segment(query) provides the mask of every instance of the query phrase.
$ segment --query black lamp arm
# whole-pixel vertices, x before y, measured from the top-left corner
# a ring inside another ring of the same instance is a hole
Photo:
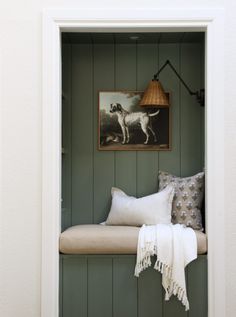
[[[154,76],[154,80],[157,80],[159,75],[166,66],[169,65],[169,66],[174,72],[181,82],[185,87],[191,96],[192,95],[196,95],[197,101],[202,105],[200,106],[204,106],[204,89],[202,89],[199,91],[193,92],[181,77],[175,68],[171,63],[169,60],[167,60]]]

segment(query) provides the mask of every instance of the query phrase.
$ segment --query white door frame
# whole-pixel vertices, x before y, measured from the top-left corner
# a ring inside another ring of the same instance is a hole
[[[135,31],[145,32],[184,31],[206,31],[206,71],[205,75],[206,91],[206,145],[205,151],[206,175],[206,216],[208,240],[208,317],[225,317],[225,303],[224,224],[224,118],[223,110],[224,99],[222,82],[224,78],[224,50],[222,42],[224,34],[223,9],[207,10],[161,9],[149,8],[151,9],[113,10],[105,9],[55,10],[45,10],[43,15],[43,113],[42,138],[43,142],[42,149],[43,154],[42,189],[42,260],[41,301],[41,317],[58,317],[59,291],[59,262],[58,243],[60,231],[61,183],[61,54],[60,31],[91,31],[112,31],[116,32]]]

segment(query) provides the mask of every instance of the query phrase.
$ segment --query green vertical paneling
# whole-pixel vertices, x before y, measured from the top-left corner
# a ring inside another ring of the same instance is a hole
[[[115,60],[116,64],[115,71],[115,85],[116,90],[135,90],[136,88],[136,70],[137,72],[136,66],[137,68],[136,61],[136,45],[134,44],[116,44],[115,47]]]
[[[140,276],[138,279],[138,317],[162,317],[162,299],[161,274],[152,268],[149,268],[140,274]]]
[[[114,153],[107,151],[97,151],[98,133],[98,94],[100,90],[114,90],[114,45],[110,44],[105,45],[99,44],[94,44],[94,68],[93,72],[94,76],[93,99],[94,105],[93,103],[94,111],[93,115],[94,121],[94,169],[94,185],[93,189],[94,201],[94,217],[93,222],[97,223],[105,220],[110,207],[111,193],[111,188],[114,184]]]
[[[113,317],[137,317],[137,279],[134,275],[135,261],[135,257],[123,257],[122,256],[113,259]]]
[[[177,298],[176,296],[172,296],[170,300],[168,301],[163,300],[163,316],[161,317],[186,317],[188,316],[188,312],[185,311],[185,307],[182,304]],[[199,316],[197,317],[201,317],[203,316]]]
[[[196,100],[194,96],[189,95],[185,88],[181,84],[181,142],[180,146],[181,152],[181,176],[188,176],[193,174],[202,170],[201,161],[202,163],[202,155],[201,128],[202,110],[199,104]],[[200,89],[201,73],[200,74],[202,56],[201,58],[201,44],[191,44],[181,43],[181,75],[191,88],[194,91]]]
[[[189,264],[187,268],[188,276],[188,297],[190,305],[190,308],[188,317],[207,317],[208,313],[207,305],[208,301],[207,292],[207,256],[199,256],[197,260]]]
[[[63,260],[61,256],[59,259],[59,317],[63,317],[63,293],[62,295],[63,291]]]
[[[101,258],[97,257],[88,259],[88,317],[112,317],[112,258]]]
[[[174,295],[169,301],[164,301],[164,291],[162,287],[161,274],[152,268],[145,270],[141,273],[139,278],[134,277],[134,272],[136,256],[122,255],[72,255],[61,255],[60,268],[60,289],[62,290],[60,297],[60,308],[63,313],[60,317],[150,317],[207,317],[207,255],[198,256],[198,259],[187,266],[186,281],[190,309],[187,313],[184,307]]]
[[[136,56],[136,45],[131,44],[119,44],[115,46],[115,86],[116,90],[136,90],[136,75],[137,71]],[[117,151],[115,154],[115,185],[125,191],[131,195],[136,195],[136,151]]]
[[[158,156],[159,156],[157,151],[138,151],[137,154],[137,195],[142,196],[147,195],[157,190],[157,182],[158,160]],[[137,90],[142,91],[146,89],[147,85],[152,78],[158,67],[158,44],[137,44]]]
[[[160,73],[160,79],[166,92],[170,92],[170,103],[171,125],[171,132],[170,136],[171,140],[171,151],[159,152],[159,169],[161,170],[170,172],[177,175],[180,175],[180,125],[181,121],[180,104],[180,84],[179,80],[173,71],[168,66]],[[179,44],[159,44],[159,62],[160,68],[164,63],[168,58],[178,72],[180,68],[179,57]]]
[[[82,45],[73,45],[72,48],[72,123],[71,127],[72,131],[72,202],[72,224],[83,223],[92,223],[93,219],[93,89],[93,61],[92,46],[84,44]]]
[[[152,79],[158,68],[158,44],[138,44],[137,42],[137,90],[144,91],[147,86],[147,85],[151,79]]]
[[[158,186],[157,187],[158,181],[157,183],[158,175],[158,154],[157,152],[147,151],[141,151],[137,153],[137,196],[140,197],[147,195],[149,195],[155,192],[157,192]]]
[[[201,170],[204,164],[204,111],[186,91],[170,68],[168,67],[161,73],[160,78],[165,89],[170,92],[172,119],[171,124],[172,150],[156,152],[142,151],[118,151],[114,152],[97,150],[98,134],[98,91],[103,90],[143,90],[159,66],[169,59],[193,90],[202,87],[204,76],[202,69],[203,65],[203,47],[199,44],[167,44],[135,44],[71,44],[72,52],[69,44],[63,47],[63,89],[65,96],[63,104],[63,144],[65,151],[63,158],[62,182],[63,202],[62,225],[63,229],[73,224],[84,223],[98,223],[105,220],[110,207],[111,196],[110,192],[112,185],[119,187],[131,195],[141,196],[151,194],[157,190],[157,181],[158,169],[165,170],[175,174],[184,176],[192,174]]]
[[[201,133],[201,166],[204,167],[205,167],[205,150],[204,152],[205,146],[205,110],[207,105],[204,106],[206,107],[201,107],[201,125],[200,129]],[[200,88],[206,87],[205,86],[205,45],[204,43],[200,45],[201,62],[200,75]]]
[[[201,167],[204,172],[205,170],[205,111],[207,106],[206,103],[204,107],[200,107],[200,113],[201,111],[200,118],[201,122],[200,131],[200,138],[201,146],[200,144],[201,152]],[[202,43],[200,46],[201,61],[200,76],[200,88],[204,88],[205,86],[205,43]],[[202,210],[202,214],[203,228],[206,228],[205,211],[205,196],[203,200]]]
[[[87,317],[87,261],[86,257],[78,258],[70,256],[66,257],[63,257],[63,295],[62,293],[63,299],[63,317]]]
[[[115,184],[116,186],[124,191],[129,195],[136,195],[136,153],[131,151],[125,152],[121,151],[123,152],[117,152],[116,154],[115,167],[115,177],[116,175]]]
[[[62,90],[63,94],[62,103],[62,145],[63,149],[62,160],[62,200],[62,214],[61,219],[62,227],[62,231],[71,226],[71,170],[71,44],[63,44],[62,47]]]

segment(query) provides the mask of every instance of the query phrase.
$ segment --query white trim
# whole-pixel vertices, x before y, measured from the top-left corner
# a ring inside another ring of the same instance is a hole
[[[60,54],[60,35],[59,28],[49,16],[44,15],[43,26],[43,115],[42,128],[43,134],[42,154],[43,152],[42,163],[43,174],[42,183],[42,275],[41,279],[42,283],[41,288],[41,317],[45,316],[58,317],[59,269],[59,256],[58,252],[59,248],[58,239],[60,233],[61,187],[61,93],[61,80],[60,71],[61,67]]]
[[[208,317],[225,317],[225,276],[224,253],[224,157],[224,132],[222,128],[224,96],[222,90],[222,83],[224,72],[223,55],[224,49],[222,44],[223,32],[223,19],[224,11],[220,9],[211,10],[155,9],[136,9],[124,10],[90,9],[76,10],[45,10],[43,18],[43,148],[42,213],[42,276],[41,317],[58,317],[59,264],[58,243],[60,228],[61,148],[61,89],[60,34],[61,30],[66,31],[129,31],[137,30],[141,32],[157,31],[206,31],[206,85],[207,89],[206,102],[206,169],[207,173],[206,186],[207,225],[208,239]],[[219,90],[221,94],[216,93]]]
[[[220,148],[219,144],[224,145],[224,130],[220,133],[219,128],[220,122],[224,122],[224,92],[224,64],[224,58],[223,54],[224,50],[220,39],[224,37],[223,18],[219,16],[210,23],[207,30],[206,53],[206,88],[207,93],[206,98],[207,103],[206,112],[206,169],[207,173],[206,184],[206,205],[207,215],[206,220],[207,224],[208,244],[208,295],[209,317],[226,316],[225,305],[225,238],[224,225],[225,221],[224,216],[224,151]]]

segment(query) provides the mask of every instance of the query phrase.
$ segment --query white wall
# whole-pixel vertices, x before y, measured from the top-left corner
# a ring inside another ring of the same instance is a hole
[[[221,214],[225,216],[226,224],[225,228],[226,234],[226,239],[225,244],[227,257],[225,269],[227,273],[226,278],[226,289],[227,317],[235,316],[236,312],[236,302],[235,298],[236,292],[236,197],[235,193],[236,189],[236,114],[236,91],[234,83],[236,82],[236,39],[235,35],[236,29],[236,2],[233,0],[228,0],[226,5],[225,34],[224,44],[225,46],[225,56],[224,60],[225,64],[225,78],[224,82],[225,86],[225,104],[224,102],[225,116],[224,124],[225,132],[225,192],[226,196],[225,209]]]
[[[45,0],[41,1],[31,0],[7,0],[0,2],[0,104],[1,114],[0,133],[1,165],[0,180],[1,184],[0,215],[0,315],[4,317],[40,317],[40,274],[41,252],[41,163],[42,85],[41,81],[42,73],[41,69],[42,63],[42,8],[95,6],[104,7],[143,7],[145,2],[145,7],[166,7],[166,1],[138,0],[102,0],[98,1],[92,0],[83,1],[79,0]],[[193,0],[189,1],[179,0],[169,0],[168,7],[191,7],[206,8],[225,7],[226,12],[225,35],[221,42],[225,47],[225,54],[222,59],[225,63],[225,78],[219,78],[225,86],[225,102],[222,106],[225,110],[225,118],[220,129],[225,129],[225,152],[226,156],[225,169],[226,176],[225,183],[226,201],[222,214],[225,218],[226,239],[225,243],[227,256],[225,269],[227,273],[226,289],[227,317],[235,317],[236,305],[235,297],[236,291],[236,271],[235,267],[236,257],[236,196],[234,192],[236,188],[236,108],[235,104],[236,96],[236,57],[236,2],[228,0]],[[225,296],[223,288],[221,296]]]

